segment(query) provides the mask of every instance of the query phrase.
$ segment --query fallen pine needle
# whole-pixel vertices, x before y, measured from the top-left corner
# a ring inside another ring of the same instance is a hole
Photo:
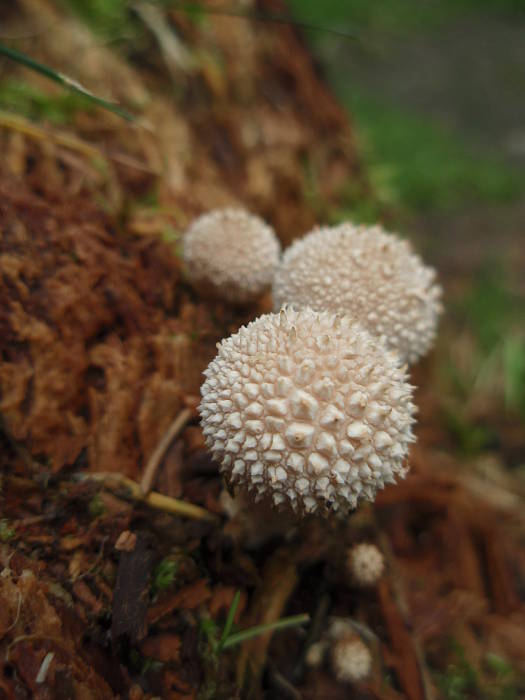
[[[95,161],[108,164],[109,160],[119,163],[127,167],[155,175],[160,173],[147,167],[140,162],[122,153],[114,153],[106,152],[75,136],[67,133],[48,128],[44,128],[19,115],[0,110],[0,127],[18,132],[29,138],[39,141],[45,141],[50,140],[58,146],[81,154]],[[151,129],[147,124],[146,128]]]
[[[143,503],[154,509],[172,514],[197,520],[216,520],[217,516],[204,508],[181,500],[169,497],[157,492],[151,492],[145,496],[138,483],[120,474],[104,473],[95,473],[91,474],[79,473],[74,477],[82,481],[95,481],[100,482],[107,488],[111,490],[118,489],[123,487],[128,490],[130,498],[135,501]]]
[[[53,140],[58,145],[73,150],[91,158],[105,160],[105,156],[99,149],[76,137],[65,133],[58,133],[41,127],[20,116],[6,112],[0,110],[0,127],[18,131],[26,136],[36,140]]]
[[[171,444],[182,431],[192,416],[192,411],[187,408],[180,412],[161,439],[149,460],[145,468],[140,484],[140,488],[143,495],[148,494],[151,490],[159,467],[165,455]]]

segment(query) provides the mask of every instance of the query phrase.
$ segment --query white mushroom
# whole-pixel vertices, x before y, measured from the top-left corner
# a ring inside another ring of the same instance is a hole
[[[397,351],[402,361],[413,362],[428,351],[434,340],[439,315],[441,311],[441,289],[435,281],[435,270],[424,265],[420,257],[413,252],[408,242],[386,232],[379,226],[367,227],[345,223],[336,227],[316,229],[291,245],[285,252],[274,281],[273,290],[275,309],[286,303],[298,308],[308,306],[316,310],[324,310],[348,314],[375,335],[382,338],[390,348]]]
[[[384,570],[384,559],[382,554],[375,544],[367,543],[360,543],[351,548],[348,554],[347,565],[351,576],[355,583],[361,586],[372,586],[379,580]]]
[[[370,651],[366,645],[356,633],[344,635],[335,641],[332,646],[331,653],[331,662],[334,673],[338,681],[350,683],[357,682],[365,679],[369,675],[372,664],[372,657]]]
[[[280,244],[272,228],[258,217],[240,209],[227,208],[210,212],[196,219],[185,234],[183,240],[183,256],[189,280],[194,287],[205,294],[217,297],[231,303],[244,304],[255,300],[270,287],[280,255]]]
[[[199,409],[206,442],[230,482],[250,494],[254,500],[269,499],[276,506],[286,506],[298,513],[345,511],[355,507],[360,499],[374,500],[377,490],[407,473],[405,461],[411,441],[415,408],[411,400],[413,388],[406,381],[406,367],[400,368],[397,357],[357,324],[327,312],[318,313],[307,308],[302,310],[282,309],[280,313],[263,315],[218,345],[218,354],[206,370]]]
[[[307,666],[317,669],[328,657],[335,677],[339,682],[352,683],[365,679],[370,673],[372,665],[372,655],[368,647],[357,632],[356,625],[350,618],[331,617],[320,639],[309,647],[305,659]]]

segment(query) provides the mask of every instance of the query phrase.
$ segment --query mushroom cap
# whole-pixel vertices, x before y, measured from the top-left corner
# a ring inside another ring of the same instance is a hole
[[[434,340],[439,315],[441,311],[441,288],[435,283],[436,271],[424,265],[420,257],[413,252],[408,242],[384,231],[380,226],[367,227],[345,223],[335,227],[318,228],[292,244],[285,252],[275,277],[273,289],[275,309],[286,303],[298,307],[308,306],[316,310],[324,310],[348,314],[373,334],[382,338],[390,348],[397,351],[402,361],[413,362],[429,350]]]
[[[327,648],[327,644],[326,640],[321,640],[309,646],[305,658],[306,665],[312,668],[316,668],[320,666],[323,662],[324,658]]]
[[[349,552],[347,561],[349,570],[352,577],[357,584],[363,586],[370,586],[375,584],[384,572],[384,559],[382,554],[376,545],[369,543],[360,543],[353,547]]]
[[[231,303],[243,304],[255,300],[270,287],[280,257],[280,244],[272,228],[260,218],[241,209],[227,208],[206,213],[195,220],[184,235],[183,242],[183,256],[189,280],[193,286],[206,295],[215,296]]]
[[[366,645],[357,634],[350,634],[337,639],[334,643],[331,650],[331,662],[334,673],[338,681],[343,682],[355,682],[363,680],[369,675],[372,664],[372,657],[370,651]]]
[[[406,381],[406,367],[401,368],[396,354],[388,350],[359,325],[331,313],[283,308],[280,313],[263,315],[218,345],[218,354],[205,371],[206,379],[201,388],[202,399],[199,408],[206,442],[230,482],[248,493],[254,500],[269,499],[275,506],[290,508],[297,513],[348,511],[362,498],[374,501],[376,490],[406,474],[405,459],[411,442],[415,408],[411,400],[413,388]]]

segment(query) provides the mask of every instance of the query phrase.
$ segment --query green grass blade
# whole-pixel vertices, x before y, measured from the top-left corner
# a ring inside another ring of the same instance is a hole
[[[174,9],[180,9],[184,11],[191,12],[200,11],[202,14],[219,15],[264,23],[284,24],[289,25],[308,31],[330,34],[353,41],[360,40],[360,37],[356,34],[330,27],[322,26],[295,19],[289,16],[260,12],[251,10],[249,11],[238,10],[234,8],[211,8],[196,2],[174,2],[167,0],[168,6]]]
[[[70,91],[81,95],[91,102],[123,118],[128,121],[134,121],[137,119],[132,114],[117,104],[104,99],[95,95],[85,88],[79,83],[73,79],[47,66],[36,61],[30,57],[14,49],[8,47],[0,42],[0,54],[38,73],[59,84]]]
[[[230,607],[222,634],[218,644],[218,654],[222,651],[231,631],[235,616],[240,600],[240,591],[238,590],[235,594],[232,603]]]
[[[310,618],[309,614],[301,614],[281,619],[275,622],[255,626],[231,635],[225,641],[222,646],[222,650],[230,648],[236,645],[260,635],[270,631],[276,631],[291,627],[297,626],[309,622]]]

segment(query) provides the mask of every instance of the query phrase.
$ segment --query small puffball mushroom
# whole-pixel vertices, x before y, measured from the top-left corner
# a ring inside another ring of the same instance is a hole
[[[351,548],[348,554],[347,563],[349,571],[353,580],[360,586],[372,586],[377,582],[383,573],[384,569],[384,559],[382,554],[375,544],[365,543],[361,543]]]
[[[308,649],[305,658],[306,665],[312,668],[318,668],[323,662],[324,658],[327,648],[327,644],[326,640],[321,640],[311,645]]]
[[[311,668],[318,668],[328,655],[334,674],[339,682],[351,683],[361,681],[369,675],[372,665],[372,654],[357,632],[355,623],[347,618],[333,617],[329,619],[327,628],[319,640],[310,646],[307,652],[305,660],[307,665]]]
[[[372,662],[372,657],[370,651],[366,645],[357,634],[348,634],[336,640],[333,644],[331,651],[331,662],[334,673],[338,681],[350,683],[364,680],[370,673]]]
[[[292,244],[285,252],[275,277],[273,289],[275,309],[286,303],[298,308],[308,306],[316,310],[324,310],[348,314],[373,334],[382,338],[390,348],[397,351],[402,362],[413,362],[429,350],[434,340],[439,315],[441,311],[441,289],[435,281],[435,270],[424,265],[420,257],[413,252],[408,242],[386,232],[379,226],[367,227],[345,223],[335,227],[318,228]]]
[[[240,209],[227,208],[206,213],[195,220],[184,235],[183,242],[183,256],[189,280],[194,287],[203,293],[232,303],[243,304],[253,301],[270,288],[280,254],[280,244],[272,228],[258,217]]]
[[[339,317],[327,312],[317,313],[308,308],[299,311],[283,308],[280,313],[263,315],[218,345],[218,354],[205,371],[206,380],[201,388],[202,399],[199,408],[206,443],[231,484],[238,486],[256,501],[267,499],[278,507],[286,507],[299,514],[318,512],[345,512],[355,507],[360,499],[374,500],[376,491],[406,474],[405,460],[411,442],[415,408],[411,400],[413,388],[407,383],[406,367],[399,367],[398,357],[347,317]]]

